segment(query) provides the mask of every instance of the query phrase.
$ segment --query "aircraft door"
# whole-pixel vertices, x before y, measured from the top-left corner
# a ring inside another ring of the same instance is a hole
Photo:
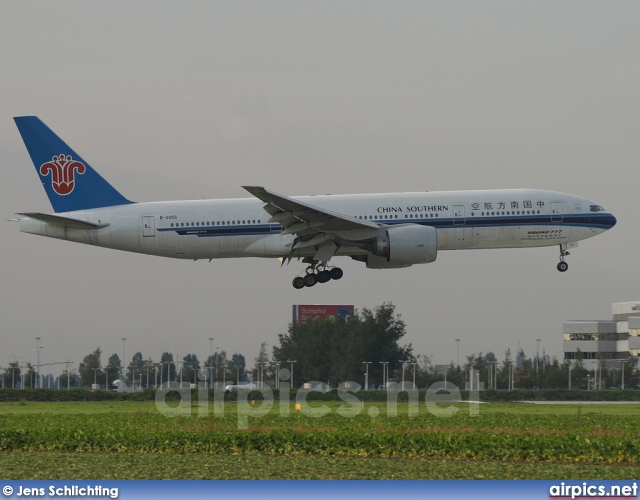
[[[465,209],[464,205],[453,205],[453,224],[456,225],[465,225],[466,221],[465,216]]]
[[[454,233],[455,243],[454,244],[456,248],[464,248],[471,242],[471,228],[466,226],[466,222],[465,205],[453,205],[453,224],[455,228]]]
[[[143,237],[155,237],[155,216],[142,216],[142,227]]]
[[[552,202],[550,203],[551,209],[551,222],[562,222],[563,220],[562,203],[560,202]]]

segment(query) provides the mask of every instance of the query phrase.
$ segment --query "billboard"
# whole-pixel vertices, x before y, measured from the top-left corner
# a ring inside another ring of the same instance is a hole
[[[354,314],[354,305],[328,305],[315,304],[311,305],[293,305],[293,323],[306,323],[312,319],[345,318]]]

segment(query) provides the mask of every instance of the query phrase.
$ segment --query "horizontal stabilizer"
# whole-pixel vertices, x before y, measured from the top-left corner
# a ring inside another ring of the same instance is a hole
[[[17,215],[21,215],[44,222],[70,229],[91,230],[95,230],[106,227],[110,224],[108,223],[97,223],[48,214],[38,213],[20,213]]]

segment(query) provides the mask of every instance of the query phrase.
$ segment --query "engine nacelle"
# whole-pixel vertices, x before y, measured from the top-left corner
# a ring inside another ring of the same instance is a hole
[[[412,224],[387,228],[385,233],[377,237],[368,249],[373,255],[367,258],[367,267],[377,269],[407,267],[414,264],[429,263],[435,261],[437,256],[437,230],[430,226],[424,226]]]

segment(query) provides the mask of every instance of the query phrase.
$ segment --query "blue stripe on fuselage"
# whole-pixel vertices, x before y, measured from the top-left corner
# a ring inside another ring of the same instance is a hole
[[[506,226],[550,226],[590,227],[607,230],[613,227],[617,221],[615,217],[607,212],[600,214],[578,214],[564,215],[558,214],[557,218],[562,217],[562,221],[552,221],[549,214],[540,215],[512,216],[474,216],[456,219],[450,218],[388,219],[374,219],[371,221],[388,226],[403,224],[413,224],[426,225],[441,229],[450,228],[476,228]],[[174,231],[180,235],[194,235],[200,237],[235,236],[277,234],[284,229],[280,224],[264,224],[256,225],[215,226],[158,228],[157,231]]]

